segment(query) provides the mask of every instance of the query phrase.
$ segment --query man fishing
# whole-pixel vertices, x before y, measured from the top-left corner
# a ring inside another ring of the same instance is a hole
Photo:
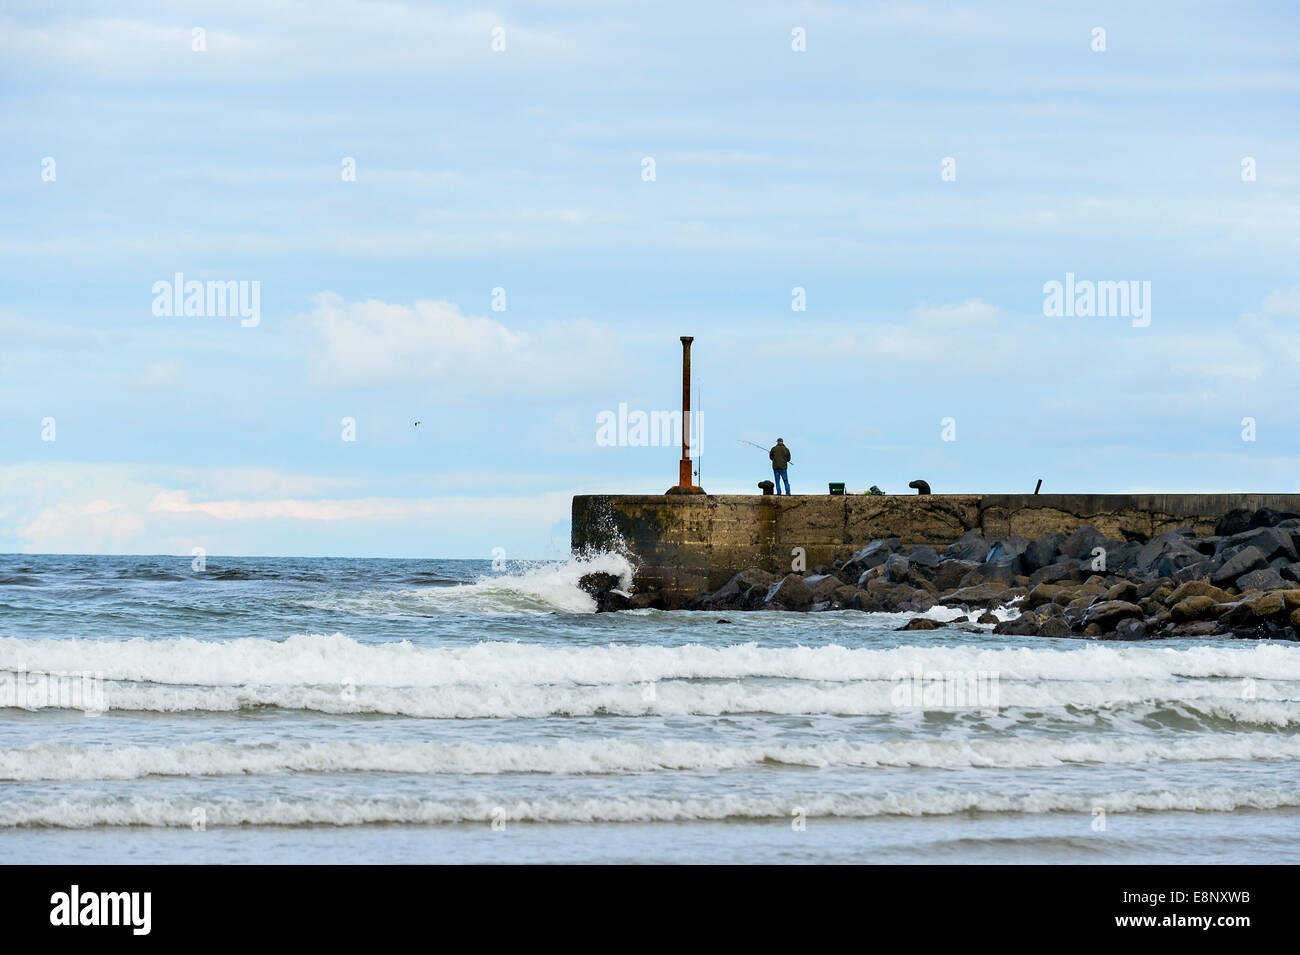
[[[772,462],[776,487],[775,491],[777,495],[781,495],[781,486],[784,481],[785,495],[790,496],[790,489],[788,480],[787,469],[792,454],[785,445],[782,438],[778,438],[775,445],[769,450],[769,457]]]

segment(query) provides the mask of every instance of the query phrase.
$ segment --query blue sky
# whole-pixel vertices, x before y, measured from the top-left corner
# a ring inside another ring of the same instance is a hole
[[[1293,4],[627,3],[113,3],[5,3],[0,34],[0,551],[490,557],[543,558],[567,553],[571,494],[660,492],[676,481],[676,448],[599,446],[595,419],[606,409],[672,410],[680,400],[678,335],[690,334],[703,421],[702,483],[710,492],[750,492],[767,473],[765,456],[740,440],[790,443],[794,491],[824,492],[829,480],[901,494],[919,476],[940,492],[1049,491],[1300,491],[1300,14]],[[1045,317],[1043,285],[1069,273],[1086,280],[1151,282],[1151,324],[1138,328],[1126,317]],[[181,272],[187,280],[260,282],[260,323],[219,316],[155,316],[153,285]],[[794,288],[806,289],[806,311],[791,310]]]

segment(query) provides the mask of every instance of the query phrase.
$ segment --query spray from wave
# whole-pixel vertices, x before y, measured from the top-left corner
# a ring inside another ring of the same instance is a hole
[[[615,551],[602,551],[577,555],[561,563],[549,563],[525,567],[516,572],[484,577],[475,583],[428,591],[428,601],[468,604],[479,613],[543,612],[592,613],[596,611],[596,599],[580,587],[581,579],[590,574],[603,573],[619,578],[618,590],[631,593],[635,569],[628,555]]]

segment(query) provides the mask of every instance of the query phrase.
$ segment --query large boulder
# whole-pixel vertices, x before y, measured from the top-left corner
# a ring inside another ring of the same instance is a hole
[[[1293,536],[1288,530],[1271,527],[1259,527],[1223,539],[1220,543],[1218,552],[1221,554],[1235,548],[1250,546],[1256,547],[1268,562],[1280,557],[1292,562],[1299,558]]]
[[[1143,545],[1136,542],[1111,542],[1106,546],[1106,556],[1105,565],[1107,572],[1117,574],[1127,573],[1135,568],[1138,557],[1142,549]]]
[[[736,573],[718,590],[694,599],[687,604],[688,608],[706,610],[739,609],[750,609],[753,605],[750,593],[757,588],[761,589],[762,597],[766,597],[766,590],[775,580],[774,574],[759,569],[751,569]]]
[[[924,545],[916,545],[909,553],[909,558],[913,566],[930,570],[938,568],[942,560],[934,548]]]
[[[1133,640],[1146,639],[1147,635],[1146,628],[1142,620],[1133,618],[1122,618],[1114,626],[1112,639],[1123,640]]]
[[[1194,581],[1208,581],[1216,568],[1214,561],[1209,559],[1203,559],[1182,567],[1172,574],[1172,579],[1178,584]]]
[[[1095,624],[1105,631],[1114,631],[1116,625],[1122,620],[1130,618],[1143,619],[1145,615],[1138,605],[1123,600],[1100,600],[1089,607],[1083,619],[1085,626]]]
[[[1039,624],[1036,618],[1031,614],[1022,614],[1015,618],[998,623],[994,628],[993,633],[1003,635],[1028,636],[1037,636],[1039,629]]]
[[[1251,526],[1250,522],[1253,514],[1251,510],[1243,508],[1237,508],[1226,513],[1216,522],[1215,531],[1215,536],[1230,536],[1245,531]]]
[[[995,584],[985,583],[969,587],[961,588],[940,598],[939,603],[948,606],[988,607],[1008,603],[1015,594],[1006,587]]]
[[[828,602],[834,600],[837,592],[846,585],[835,575],[822,574],[824,575],[811,575],[804,578],[811,591],[813,603]]]
[[[907,582],[911,573],[911,560],[902,554],[892,554],[884,563],[884,578],[893,583],[902,583]]]
[[[950,558],[941,562],[938,567],[935,581],[940,591],[948,591],[957,588],[965,575],[978,566],[977,562]]]
[[[851,556],[844,564],[842,569],[850,575],[860,574],[866,570],[884,563],[897,550],[896,539],[888,540],[874,540]]]
[[[1177,623],[1204,619],[1210,616],[1211,609],[1216,605],[1215,599],[1207,595],[1196,595],[1187,597],[1173,604],[1171,611],[1171,619]]]
[[[993,541],[985,558],[989,562],[1012,562],[1018,567],[1023,565],[1022,557],[1030,543],[1025,537],[1015,535],[1004,540]]]
[[[1226,559],[1211,576],[1212,583],[1221,587],[1232,585],[1241,575],[1266,567],[1267,563],[1262,553],[1255,546],[1245,546]]]
[[[1023,557],[1025,570],[1030,575],[1052,564],[1060,552],[1061,547],[1066,539],[1066,534],[1056,532],[1030,542],[1025,549]]]
[[[932,619],[921,617],[914,617],[901,626],[894,629],[904,631],[929,630],[939,629],[945,625],[938,621]]]
[[[1009,561],[987,562],[978,565],[964,576],[960,582],[960,587],[969,587],[978,585],[982,583],[996,583],[1009,586],[1013,584],[1019,572],[1014,560]]]
[[[1181,566],[1199,561],[1203,556],[1183,535],[1176,531],[1172,531],[1157,535],[1140,548],[1135,564],[1136,569],[1145,576],[1172,576],[1164,568],[1160,568],[1157,575],[1158,566],[1162,559],[1176,555],[1184,555],[1188,558]]]
[[[633,608],[631,595],[619,589],[620,579],[617,575],[606,572],[594,572],[583,575],[579,580],[578,586],[595,598],[597,612],[613,612]]]
[[[850,603],[851,609],[867,612],[879,612],[884,610],[884,606],[880,596],[865,590],[857,590],[853,596]]]
[[[769,588],[765,603],[769,609],[780,609],[801,610],[806,609],[812,604],[812,591],[803,577],[793,573],[787,575]]]
[[[1028,578],[1028,584],[1031,588],[1042,583],[1056,583],[1068,581],[1081,581],[1084,577],[1078,566],[1078,561],[1068,558],[1063,558],[1062,560],[1040,568],[1032,572]]]
[[[1093,549],[1099,546],[1104,547],[1108,542],[1104,535],[1091,525],[1083,525],[1065,538],[1059,551],[1066,556],[1079,560],[1091,558]]]
[[[1213,603],[1224,603],[1229,602],[1233,599],[1227,592],[1204,581],[1190,581],[1182,584],[1166,597],[1163,602],[1166,606],[1170,607],[1190,597],[1197,596],[1207,596],[1211,598]]]
[[[1040,624],[1037,631],[1037,635],[1043,637],[1064,638],[1073,636],[1071,629],[1063,617],[1049,617]]]
[[[1237,578],[1236,585],[1237,589],[1243,593],[1251,591],[1267,591],[1284,590],[1290,585],[1278,572],[1270,567],[1246,573]]]
[[[946,556],[960,560],[984,561],[988,553],[989,545],[977,530],[970,530],[955,542],[946,547]]]
[[[1296,513],[1280,511],[1268,507],[1259,509],[1252,514],[1248,526],[1249,528],[1272,527],[1292,519],[1300,518]]]

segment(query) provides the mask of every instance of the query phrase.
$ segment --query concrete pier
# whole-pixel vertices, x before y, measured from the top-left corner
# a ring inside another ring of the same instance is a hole
[[[575,551],[625,547],[638,562],[637,591],[659,593],[669,607],[721,586],[737,571],[757,567],[777,574],[790,571],[794,548],[803,548],[808,569],[847,556],[874,539],[898,537],[905,543],[945,546],[973,528],[990,540],[1017,535],[1032,539],[1057,531],[1068,533],[1088,523],[1111,539],[1144,541],[1169,530],[1191,525],[1198,536],[1209,536],[1219,518],[1233,510],[1268,508],[1300,514],[1300,494],[983,494],[898,496],[762,495],[577,495],[572,502],[572,545]]]

